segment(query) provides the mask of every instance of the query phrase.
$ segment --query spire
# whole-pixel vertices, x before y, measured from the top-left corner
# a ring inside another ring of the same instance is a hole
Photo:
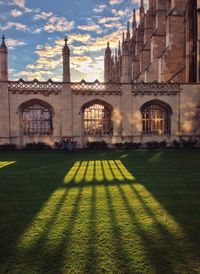
[[[70,82],[70,50],[68,46],[68,40],[67,35],[64,39],[65,45],[64,43],[63,52],[63,82],[67,82],[66,83]]]
[[[111,57],[111,53],[110,44],[111,43],[107,42],[107,47],[105,51],[105,55],[109,57]]]
[[[133,17],[132,26],[132,30],[133,34],[136,28],[137,28],[136,17],[136,12],[134,8],[133,10]]]
[[[2,39],[2,46],[5,46],[5,36],[3,34]]]
[[[144,4],[144,0],[141,0],[140,5],[140,22],[141,24],[144,19],[145,13]]]
[[[70,54],[70,50],[68,46],[68,38],[66,35],[64,39],[65,44],[63,48],[63,53],[65,53],[69,55]]]
[[[122,42],[126,41],[125,40],[125,34],[123,30],[122,38]]]
[[[121,42],[119,40],[118,51],[118,57],[121,56]]]
[[[68,39],[66,35],[64,40],[65,42],[65,47],[67,45],[68,41]]]
[[[128,20],[127,25],[127,32],[126,39],[129,40],[130,40],[130,24]]]
[[[0,81],[7,81],[8,79],[8,56],[7,58],[8,52],[7,47],[5,41],[5,37],[3,34],[2,38],[2,42],[0,46]]]
[[[144,9],[144,0],[141,0],[140,4],[140,8]]]
[[[3,49],[7,50],[7,45],[6,47],[5,39],[6,39],[4,35],[2,37],[2,42],[0,48]]]
[[[115,65],[117,63],[118,59],[117,48],[115,48]]]

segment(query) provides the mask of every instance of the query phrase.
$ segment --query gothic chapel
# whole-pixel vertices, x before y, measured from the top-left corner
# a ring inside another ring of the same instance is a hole
[[[64,138],[69,138],[77,143],[78,147],[83,148],[88,141],[104,140],[111,145],[122,142],[136,142],[161,141],[165,140],[170,143],[175,139],[186,137],[198,138],[200,134],[200,0],[149,0],[149,10],[145,12],[143,0],[141,0],[139,13],[140,17],[139,25],[136,24],[136,16],[134,11],[131,27],[128,21],[127,30],[123,35],[118,48],[113,56],[108,42],[105,52],[104,67],[104,80],[103,84],[97,80],[92,83],[84,81],[78,82],[72,82],[70,78],[70,51],[66,37],[63,49],[63,82],[55,82],[51,80],[43,82],[37,80],[29,81],[22,80],[12,81],[8,80],[8,68],[7,64],[8,52],[4,35],[0,49],[0,144],[15,144],[19,147],[23,147],[27,143],[42,141],[52,145]]]

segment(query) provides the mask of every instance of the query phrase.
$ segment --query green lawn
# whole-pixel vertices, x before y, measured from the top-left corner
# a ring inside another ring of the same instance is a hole
[[[169,150],[145,151],[146,150],[116,152],[118,151],[85,151],[72,153],[56,152],[9,152],[0,154],[0,273],[24,274],[33,273],[41,274],[78,273],[156,273],[165,274],[200,273],[200,150],[183,150],[179,151]]]

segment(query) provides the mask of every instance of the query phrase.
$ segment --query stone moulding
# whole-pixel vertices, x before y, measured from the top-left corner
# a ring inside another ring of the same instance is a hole
[[[72,91],[75,95],[121,95],[122,93],[122,85],[117,83],[101,83],[97,80],[94,82],[87,82],[83,80],[81,82],[77,82],[71,83],[71,87]]]
[[[14,94],[42,94],[46,95],[55,94],[60,94],[62,90],[63,86],[63,82],[53,82],[51,79],[45,82],[39,81],[36,79],[32,81],[24,81],[22,78],[18,81],[9,81],[8,84],[9,91]],[[97,80],[93,82],[87,82],[83,80],[80,82],[75,82],[69,83],[71,87],[73,94],[78,95],[117,95],[122,96],[122,84],[109,82],[107,83],[101,83]],[[180,84],[164,83],[155,83],[132,83],[132,92],[134,96],[141,95],[176,95],[180,93]]]
[[[61,82],[54,82],[51,80],[49,80],[45,82],[39,81],[36,79],[32,81],[25,81],[22,79],[18,80],[20,81],[9,81],[8,83],[9,91],[14,94],[45,94],[43,95],[57,94],[61,93],[63,85],[63,83]],[[87,82],[83,80],[80,82],[75,82],[69,83],[71,87],[72,92],[76,95],[121,95],[122,93],[122,85],[118,83],[101,83],[97,80],[93,82]]]
[[[157,95],[175,95],[179,94],[181,89],[179,84],[163,83],[133,83],[132,86],[132,91],[133,95],[137,96],[138,95],[152,95],[150,94]]]
[[[8,84],[9,91],[15,94],[36,94],[40,93],[48,95],[51,94],[59,94],[62,90],[62,83],[58,82],[54,82],[51,80],[49,80],[45,82],[39,81],[36,79],[32,81],[25,81],[22,79],[18,80],[20,81],[9,81]]]

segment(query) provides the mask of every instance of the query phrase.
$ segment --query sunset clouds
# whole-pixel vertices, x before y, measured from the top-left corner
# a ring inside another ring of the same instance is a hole
[[[122,32],[126,29],[126,22],[132,18],[132,12],[133,8],[138,8],[138,0],[107,0],[97,1],[87,0],[85,6],[83,1],[74,0],[69,2],[61,0],[38,1],[24,0],[12,0],[4,1],[0,0],[0,6],[2,11],[0,15],[0,26],[1,34],[5,34],[8,39],[6,41],[9,48],[9,55],[10,79],[22,78],[30,80],[36,78],[39,80],[46,80],[50,78],[54,80],[62,80],[62,48],[64,44],[64,36],[67,35],[70,41],[68,41],[71,53],[71,59],[72,81],[78,81],[84,78],[87,80],[103,79],[103,61],[105,48],[108,40],[113,49],[117,47],[118,43],[122,36]]]

